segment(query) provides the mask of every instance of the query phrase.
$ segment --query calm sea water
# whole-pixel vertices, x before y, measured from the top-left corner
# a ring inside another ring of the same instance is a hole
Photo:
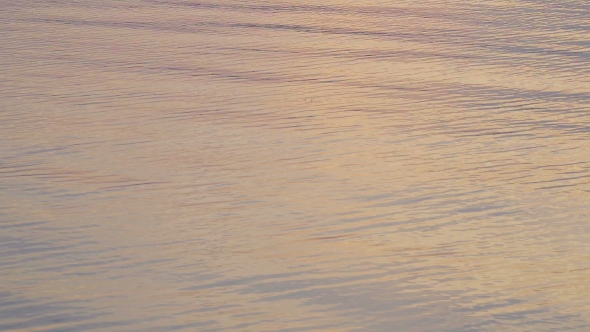
[[[586,0],[271,0],[21,0],[0,0],[0,331],[590,331],[590,6]]]

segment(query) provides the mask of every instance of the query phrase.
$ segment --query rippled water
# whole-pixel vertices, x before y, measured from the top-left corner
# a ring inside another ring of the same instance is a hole
[[[94,0],[0,1],[0,331],[589,331],[590,319],[590,5],[584,0],[324,0],[249,0]]]

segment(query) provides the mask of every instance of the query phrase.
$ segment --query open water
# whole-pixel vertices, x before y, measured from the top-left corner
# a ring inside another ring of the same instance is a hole
[[[0,0],[0,331],[590,331],[590,4],[585,0],[202,0]]]

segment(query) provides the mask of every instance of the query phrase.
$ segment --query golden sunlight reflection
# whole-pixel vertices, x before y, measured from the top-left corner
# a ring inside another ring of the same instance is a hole
[[[0,330],[6,331],[499,331],[590,330],[590,266],[588,194],[590,190],[590,65],[589,6],[582,1],[465,1],[296,1],[172,0],[13,2],[0,0],[0,71]]]

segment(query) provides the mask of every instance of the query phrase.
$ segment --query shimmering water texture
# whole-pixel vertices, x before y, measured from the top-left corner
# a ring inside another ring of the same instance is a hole
[[[248,0],[0,0],[0,331],[590,331],[590,3],[585,0]]]

